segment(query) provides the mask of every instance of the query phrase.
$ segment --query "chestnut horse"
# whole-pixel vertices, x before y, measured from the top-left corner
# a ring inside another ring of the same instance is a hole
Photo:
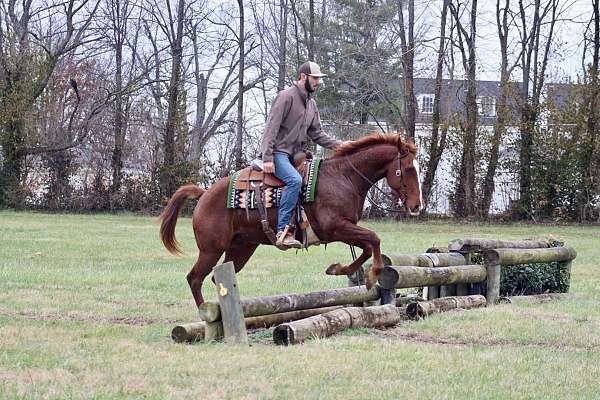
[[[304,205],[307,216],[314,231],[322,242],[342,242],[362,248],[362,254],[349,265],[333,264],[325,272],[331,275],[353,274],[373,254],[373,264],[367,277],[367,287],[374,285],[383,266],[380,250],[380,239],[374,232],[356,225],[361,216],[366,195],[374,183],[385,177],[389,186],[401,199],[407,212],[412,215],[417,215],[423,207],[415,145],[402,139],[401,135],[391,134],[383,135],[378,134],[363,137],[356,141],[346,142],[336,149],[335,154],[321,162],[315,201]],[[201,291],[203,281],[225,252],[224,262],[233,261],[236,273],[243,268],[258,246],[271,244],[262,229],[258,210],[252,210],[248,217],[244,209],[226,209],[226,201],[229,178],[223,178],[206,190],[192,184],[183,186],[174,193],[160,217],[161,221],[160,236],[165,247],[173,254],[182,253],[175,238],[175,227],[179,212],[188,198],[200,198],[193,212],[193,227],[200,256],[186,278],[198,307],[204,301]],[[276,209],[268,209],[269,222],[274,229],[277,217]]]

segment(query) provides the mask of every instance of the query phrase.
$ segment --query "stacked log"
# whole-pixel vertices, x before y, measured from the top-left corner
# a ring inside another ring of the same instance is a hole
[[[469,309],[487,306],[486,305],[486,298],[481,295],[473,295],[469,296],[445,297],[427,301],[411,303],[406,308],[406,313],[409,318],[414,319],[424,318],[432,314],[448,311],[454,309]]]
[[[404,288],[445,285],[457,283],[469,283],[486,281],[486,270],[484,266],[480,265],[461,265],[459,266],[432,268],[403,266],[386,266],[379,276],[379,282],[380,286],[386,289],[397,288]]]
[[[262,316],[245,318],[246,329],[260,329],[269,328],[284,323],[298,320],[332,311],[344,307],[342,306],[333,306],[304,310],[294,311]],[[205,339],[206,321],[200,321],[193,323],[178,325],[173,328],[171,335],[172,339],[178,343],[186,342],[191,343]]]
[[[357,287],[350,287],[307,293],[260,297],[242,300],[241,304],[244,316],[249,317],[261,316],[287,312],[342,305],[361,303],[379,299],[380,295],[377,287],[367,290],[365,286],[359,286]],[[221,314],[219,304],[214,302],[205,302],[199,307],[199,311],[201,319],[208,322],[213,322],[221,319]]]
[[[364,307],[349,307],[336,310],[323,314],[301,320],[279,325],[275,329],[273,333],[273,338],[276,344],[283,345],[297,344],[309,338],[318,337],[326,337],[347,328],[366,328],[392,326],[400,322],[404,317],[404,313],[400,309],[393,305],[381,305],[383,306]]]

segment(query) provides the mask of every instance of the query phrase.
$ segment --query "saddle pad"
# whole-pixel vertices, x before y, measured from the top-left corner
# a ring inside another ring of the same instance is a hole
[[[235,188],[235,184],[240,174],[240,170],[231,175],[228,187],[227,198],[227,207],[232,209],[241,208],[256,209],[258,206],[258,199],[256,199],[256,192],[253,190],[241,190]],[[321,162],[321,158],[316,158],[308,162],[307,169],[307,176],[305,177],[300,196],[300,200],[302,204],[314,201],[316,194],[316,190],[319,167]],[[282,193],[285,187],[267,187],[263,193],[264,203],[267,208],[278,207],[280,203]]]

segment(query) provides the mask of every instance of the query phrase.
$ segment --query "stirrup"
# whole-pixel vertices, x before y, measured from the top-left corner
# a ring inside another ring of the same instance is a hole
[[[286,250],[290,248],[302,248],[302,244],[292,236],[290,232],[289,233],[290,226],[287,224],[284,230],[277,233],[276,237],[276,241],[275,245],[282,250]]]

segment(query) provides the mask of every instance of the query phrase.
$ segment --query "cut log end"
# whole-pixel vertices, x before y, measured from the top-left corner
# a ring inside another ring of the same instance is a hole
[[[286,346],[294,343],[294,331],[290,326],[286,325],[280,325],[275,328],[273,332],[273,337],[275,344],[280,345],[284,345]]]

